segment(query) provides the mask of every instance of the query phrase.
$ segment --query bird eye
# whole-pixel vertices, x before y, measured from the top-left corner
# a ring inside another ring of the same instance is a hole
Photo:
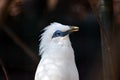
[[[62,34],[60,32],[56,32],[56,36],[60,36]]]
[[[53,35],[53,37],[57,37],[62,36],[62,32],[59,30],[57,30]]]

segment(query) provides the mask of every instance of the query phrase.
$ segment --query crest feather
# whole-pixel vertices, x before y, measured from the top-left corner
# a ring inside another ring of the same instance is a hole
[[[70,27],[69,26],[60,24],[60,23],[55,22],[53,23],[52,23],[48,26],[43,29],[45,31],[41,34],[41,38],[38,40],[41,41],[39,47],[39,53],[41,56],[44,52],[48,47],[48,46],[50,43],[52,39],[53,33],[57,30],[68,30]],[[65,26],[66,26],[66,27],[65,28]]]

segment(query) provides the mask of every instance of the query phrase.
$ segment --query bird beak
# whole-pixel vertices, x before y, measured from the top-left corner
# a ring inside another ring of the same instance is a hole
[[[79,31],[79,27],[73,26],[69,28],[71,29],[64,32],[63,31],[63,35],[61,36],[66,36],[67,34],[71,34],[73,32]]]
[[[74,32],[79,31],[79,27],[73,26],[72,25],[70,32]]]

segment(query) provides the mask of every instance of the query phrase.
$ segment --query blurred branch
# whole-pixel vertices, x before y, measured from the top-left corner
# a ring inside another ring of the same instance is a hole
[[[12,31],[11,29],[4,25],[5,26],[0,26],[1,30],[2,28],[4,32],[7,33],[8,36],[12,39],[13,39],[14,42],[23,49],[28,56],[36,63],[38,63],[39,59],[39,58],[32,50],[31,52],[31,48],[30,50],[27,45],[25,45],[17,35],[13,32]]]
[[[3,24],[4,23],[7,12],[8,8],[10,4],[11,0],[0,0],[0,24]]]
[[[35,63],[38,63],[39,59],[37,55],[32,51],[31,52],[31,48],[30,50],[27,45],[25,45],[22,41],[10,28],[5,25],[5,22],[6,16],[8,13],[8,8],[10,11],[9,5],[10,7],[10,5],[14,5],[15,6],[10,8],[12,9],[11,10],[14,9],[14,7],[19,7],[18,5],[22,3],[21,1],[23,0],[0,0],[0,28],[11,38],[12,38],[15,43],[23,49],[30,58],[32,58],[33,61],[35,61]]]
[[[6,80],[9,80],[7,72],[3,63],[1,59],[0,60],[0,64],[4,73]]]
[[[116,66],[115,64],[116,74],[116,76],[119,80],[120,78],[120,0],[113,0],[113,9],[114,21],[114,25],[113,23],[114,27],[112,29],[112,42],[114,53],[115,54],[117,54],[113,57],[115,58],[115,62]]]
[[[113,18],[112,13],[112,6],[111,8],[112,4],[111,5],[112,1],[113,0],[106,1],[108,0],[89,0],[89,2],[93,10],[93,11],[97,17],[98,21],[100,25],[101,37],[101,42],[102,52],[102,56],[103,62],[102,60],[103,64],[103,74],[104,80],[116,80],[115,74],[115,70],[113,62],[113,58],[112,56],[113,54],[111,46],[111,43],[110,36],[111,38],[110,34],[110,30],[112,26],[112,16]]]

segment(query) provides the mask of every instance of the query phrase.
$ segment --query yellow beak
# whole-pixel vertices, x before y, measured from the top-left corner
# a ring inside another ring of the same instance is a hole
[[[73,26],[71,28],[71,32],[74,32],[79,31],[79,27]]]

